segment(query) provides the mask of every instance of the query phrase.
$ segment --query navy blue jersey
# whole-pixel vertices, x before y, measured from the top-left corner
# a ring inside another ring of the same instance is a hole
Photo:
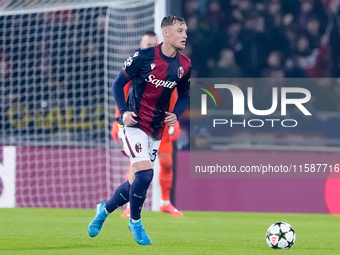
[[[139,128],[149,135],[160,140],[162,137],[165,126],[164,120],[166,116],[164,112],[169,111],[170,98],[173,91],[177,86],[178,97],[188,97],[190,92],[190,78],[191,62],[189,58],[178,52],[174,58],[166,57],[161,50],[161,43],[155,47],[151,47],[146,49],[139,49],[130,57],[124,63],[124,70],[132,80],[127,100],[127,107],[138,115],[135,119],[139,122],[133,126]]]

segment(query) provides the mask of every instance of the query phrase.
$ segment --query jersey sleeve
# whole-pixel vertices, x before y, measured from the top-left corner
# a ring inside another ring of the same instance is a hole
[[[137,77],[139,73],[139,71],[143,63],[143,57],[140,49],[139,49],[137,50],[136,50],[134,54],[133,54],[124,62],[124,66],[123,69],[130,77],[132,79]]]
[[[131,81],[127,83],[124,88],[125,101],[127,100],[129,89],[130,89]],[[120,115],[120,113],[118,108],[116,105],[115,113],[115,117],[119,117]]]
[[[185,76],[184,76],[182,80],[179,81],[177,88],[178,93],[178,97],[189,97],[190,95],[190,81],[191,69],[191,65],[189,69],[189,70]]]

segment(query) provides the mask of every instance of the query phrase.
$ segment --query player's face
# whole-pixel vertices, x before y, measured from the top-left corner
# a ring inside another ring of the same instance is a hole
[[[174,25],[166,27],[168,28],[168,33],[169,43],[177,50],[181,50],[185,49],[185,45],[187,37],[187,27],[185,23],[176,22]]]
[[[141,40],[140,45],[141,49],[155,46],[158,44],[158,40],[157,36],[154,36],[144,35]]]

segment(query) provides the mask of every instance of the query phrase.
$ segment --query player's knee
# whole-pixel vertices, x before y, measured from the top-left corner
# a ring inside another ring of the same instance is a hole
[[[148,189],[149,186],[153,178],[154,171],[152,170],[154,169],[147,169],[149,170],[144,170],[136,172],[135,175],[135,180],[134,182],[144,189]]]

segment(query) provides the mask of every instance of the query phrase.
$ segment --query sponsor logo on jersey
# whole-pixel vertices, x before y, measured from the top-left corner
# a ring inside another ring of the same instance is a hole
[[[161,86],[172,89],[172,88],[176,86],[178,84],[174,81],[166,81],[158,79],[155,78],[155,75],[150,74],[146,80],[145,78],[145,81],[155,85],[156,88],[160,86]]]
[[[181,65],[178,69],[178,77],[181,78],[183,77],[184,73],[184,69]]]
[[[152,63],[150,63],[151,69],[152,70],[153,70],[156,64]]]
[[[137,142],[139,143],[136,143],[135,148],[136,152],[139,153],[143,150],[142,149],[141,143]]]

